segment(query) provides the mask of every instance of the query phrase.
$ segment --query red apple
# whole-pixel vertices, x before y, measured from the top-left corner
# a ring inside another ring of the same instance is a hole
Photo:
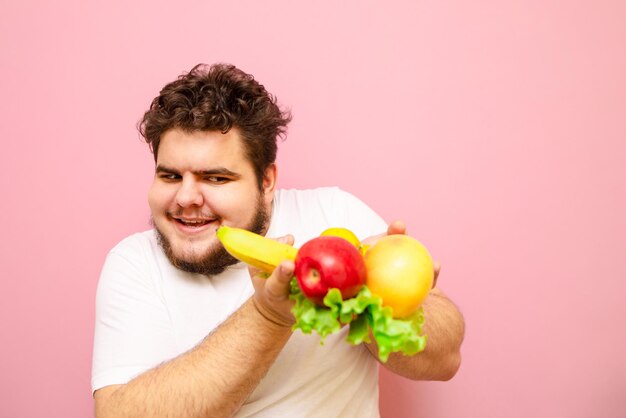
[[[323,300],[328,291],[332,288],[338,288],[344,300],[355,296],[365,283],[366,279],[366,267],[362,256],[357,248],[345,239],[334,236],[320,236],[305,243],[298,251],[295,261],[295,273],[299,286],[304,295],[318,305],[324,306]]]

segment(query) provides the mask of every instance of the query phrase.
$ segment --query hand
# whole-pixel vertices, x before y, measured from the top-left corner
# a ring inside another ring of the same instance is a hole
[[[260,314],[270,321],[280,326],[290,327],[294,324],[295,319],[291,311],[294,302],[289,299],[290,289],[290,282],[293,276],[295,267],[293,261],[286,260],[280,263],[276,268],[271,275],[253,267],[249,267],[250,274],[255,291],[253,298],[253,302]],[[279,242],[293,245],[294,239],[292,235],[288,235],[275,240]]]
[[[402,234],[406,234],[406,225],[403,221],[399,220],[395,220],[388,225],[387,232],[367,238],[362,241],[362,245],[367,245],[372,246],[381,238],[387,235]],[[441,263],[439,261],[433,260],[434,277],[433,282],[432,288],[436,288],[437,280],[441,267]]]

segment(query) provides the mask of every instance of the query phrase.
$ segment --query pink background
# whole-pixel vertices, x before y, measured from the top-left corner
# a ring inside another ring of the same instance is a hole
[[[443,264],[440,284],[460,306],[468,322],[463,365],[455,380],[445,383],[412,382],[382,373],[382,417],[625,417],[626,289],[626,3],[622,1],[414,1],[230,2],[191,1],[177,6],[165,1],[3,1],[0,7],[0,117],[2,210],[0,252],[0,417],[82,417],[91,415],[90,370],[96,281],[106,252],[124,236],[149,227],[146,191],[151,180],[152,158],[136,132],[135,124],[161,86],[198,62],[229,61],[256,75],[296,115],[287,140],[278,151],[282,187],[339,185],[365,200],[388,220],[400,218]]]

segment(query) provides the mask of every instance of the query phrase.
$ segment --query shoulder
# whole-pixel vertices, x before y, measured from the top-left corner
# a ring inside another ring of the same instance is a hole
[[[296,236],[296,246],[298,241],[317,236],[322,231],[330,227],[344,227],[350,229],[360,237],[366,237],[372,235],[372,231],[380,232],[385,229],[385,224],[379,216],[361,200],[352,194],[338,187],[322,187],[320,188],[302,190],[296,189],[285,189],[277,190],[274,200],[271,228],[272,236],[280,236],[290,232]]]
[[[332,217],[339,208],[338,204],[342,197],[346,192],[337,187],[322,187],[313,189],[284,189],[278,190],[274,198],[274,202],[275,210],[280,217],[301,217],[308,218],[318,216],[322,216],[326,218]]]
[[[277,205],[286,206],[300,206],[304,204],[308,207],[312,205],[317,206],[333,206],[340,203],[346,203],[359,201],[354,195],[336,186],[324,187],[309,189],[280,189],[276,191],[275,201]]]
[[[153,230],[146,230],[148,231],[138,232],[126,237],[117,243],[107,254],[107,261],[123,259],[134,264],[145,262],[155,261],[160,258],[162,252],[158,244],[155,231]]]
[[[143,251],[150,251],[153,247],[153,243],[156,243],[156,238],[154,230],[149,230],[141,232],[135,233],[126,237],[120,241],[110,250],[109,254],[113,253],[118,254],[136,253]]]
[[[276,192],[278,199],[286,199],[309,198],[317,198],[331,195],[341,190],[340,188],[335,186],[329,187],[323,187],[308,189],[297,189],[293,188],[287,189],[278,189]]]
[[[150,282],[150,278],[158,265],[158,261],[161,257],[159,247],[153,230],[150,230],[133,234],[123,239],[112,248],[108,253],[101,271],[99,283],[99,289],[103,287],[121,285],[127,286],[131,283],[142,283],[142,286],[146,286]]]

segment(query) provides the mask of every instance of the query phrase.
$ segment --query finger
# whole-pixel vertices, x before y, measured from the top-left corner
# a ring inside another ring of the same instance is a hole
[[[387,233],[388,235],[401,234],[406,234],[406,225],[403,221],[399,220],[395,220],[388,225]]]
[[[369,237],[365,239],[361,242],[361,245],[367,245],[372,246],[381,238],[387,235],[386,233],[382,233],[377,235]]]
[[[434,276],[432,288],[435,288],[437,281],[441,268],[441,263],[438,261],[433,261]]]
[[[267,280],[265,287],[266,292],[269,297],[280,300],[287,299],[290,292],[290,284],[295,268],[294,262],[288,260],[280,263],[278,267],[274,271]]]
[[[400,220],[396,220],[389,224],[386,232],[373,236],[367,238],[361,242],[361,246],[367,246],[371,247],[376,244],[378,240],[388,235],[399,234],[406,234],[406,226],[404,222]]]
[[[270,274],[256,267],[249,265],[248,264],[248,268],[249,274],[253,281],[259,281],[266,280],[270,275]]]
[[[275,238],[271,238],[281,243],[293,246],[294,242],[294,236],[290,234],[287,234],[287,235]]]

